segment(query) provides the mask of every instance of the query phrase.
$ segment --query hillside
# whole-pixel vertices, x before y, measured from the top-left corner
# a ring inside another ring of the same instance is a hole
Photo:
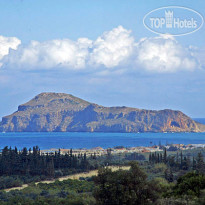
[[[92,103],[86,101],[68,94],[60,93],[41,93],[25,104],[19,106],[16,112],[8,116],[2,118],[2,122],[0,124],[0,131],[3,132],[70,132],[74,131],[79,132],[200,132],[205,131],[205,126],[193,120],[181,112],[167,109],[158,111],[141,109],[126,107],[105,107]]]

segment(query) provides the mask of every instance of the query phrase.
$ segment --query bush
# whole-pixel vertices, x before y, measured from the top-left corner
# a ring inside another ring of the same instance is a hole
[[[194,172],[190,172],[181,177],[177,180],[177,184],[174,186],[173,190],[173,194],[178,197],[181,197],[182,195],[186,195],[194,197],[199,197],[201,194],[201,190],[204,189],[205,189],[205,176],[200,174],[198,174]]]
[[[15,177],[10,176],[12,177],[8,176],[4,176],[0,177],[0,189],[2,189],[14,187],[22,186],[23,183],[22,182],[19,178],[14,176]]]
[[[124,170],[120,170],[113,172],[109,169],[103,169],[99,170],[98,176],[94,178],[95,183],[97,187],[94,193],[97,203],[102,205],[111,204],[127,204],[131,205],[140,204],[152,204],[156,201],[157,197],[157,187],[156,183],[151,182],[147,181],[147,177],[145,173],[139,168],[138,163],[131,163],[131,167],[129,171]]]

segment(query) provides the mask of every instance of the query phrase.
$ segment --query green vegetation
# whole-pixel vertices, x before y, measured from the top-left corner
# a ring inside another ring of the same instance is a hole
[[[110,204],[128,204],[132,205],[139,204],[152,204],[158,198],[158,193],[156,188],[153,182],[148,181],[146,175],[139,167],[136,163],[132,163],[130,170],[126,171],[127,170],[121,170],[113,172],[109,169],[103,169],[99,170],[99,175],[94,179],[96,186],[97,184],[94,195],[97,201],[97,204],[101,205]]]
[[[21,190],[15,190],[8,192],[0,191],[0,204],[5,205],[11,205],[15,204],[22,205],[59,205],[63,204],[76,205],[130,205],[134,204],[145,205],[203,205],[205,200],[205,174],[204,149],[187,150],[182,152],[176,151],[167,151],[147,154],[128,153],[124,154],[113,154],[108,150],[107,155],[98,157],[92,156],[88,158],[86,155],[82,156],[75,156],[71,153],[62,156],[60,152],[44,156],[37,153],[37,165],[43,159],[48,159],[53,160],[54,173],[54,177],[61,176],[66,173],[71,173],[79,171],[88,171],[96,167],[100,167],[98,171],[98,176],[86,178],[81,177],[79,180],[72,180],[56,181],[49,184],[43,183],[35,184],[34,181],[39,181],[46,178],[51,178],[51,174],[44,175],[33,174],[28,167],[32,165],[35,152],[28,151],[26,155],[22,155],[25,151],[17,152],[11,149],[5,148],[0,157],[0,163],[1,171],[5,161],[9,166],[10,159],[5,157],[15,153],[19,160],[24,156],[27,160],[27,165],[18,165],[25,168],[24,172],[7,172],[14,169],[9,168],[0,178],[0,183],[1,189],[8,187],[18,186],[29,182],[29,186]],[[77,167],[69,166],[65,166],[65,157],[71,160],[76,157],[78,162]],[[118,171],[113,171],[106,167],[108,165],[120,165]],[[126,165],[130,164],[130,169],[126,170],[120,169],[121,165]],[[29,172],[29,175],[22,174]],[[32,159],[29,163],[27,159]],[[50,167],[48,162],[47,169]]]
[[[92,170],[98,168],[98,164],[94,162],[97,160],[93,160],[92,165],[88,160],[86,154],[73,155],[72,150],[64,155],[61,154],[60,150],[57,152],[45,155],[40,153],[40,149],[36,146],[37,147],[33,147],[33,150],[24,148],[22,151],[18,151],[17,148],[13,149],[5,147],[0,155],[0,189],[8,188],[16,186],[20,186],[22,184],[26,183],[30,183],[34,181],[38,181],[46,179],[58,177],[75,173],[87,171]]]
[[[201,194],[201,190],[205,189],[205,176],[201,174],[198,174],[194,172],[190,172],[178,178],[176,185],[173,188],[173,194],[178,197],[179,197],[182,195],[187,195],[195,197],[195,196],[199,197]]]
[[[61,182],[57,181],[54,183],[48,184],[44,184],[40,183],[37,185],[32,184],[28,187],[20,191],[11,191],[7,193],[3,192],[0,192],[0,204],[4,205],[5,204],[14,205],[12,204],[25,205],[45,205],[49,204],[54,205],[68,204],[75,205],[90,205],[95,204],[95,200],[92,194],[94,187],[94,183],[83,180],[84,181],[74,180],[66,180]]]

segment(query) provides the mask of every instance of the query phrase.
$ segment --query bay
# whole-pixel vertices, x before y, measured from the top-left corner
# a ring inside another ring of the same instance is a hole
[[[176,143],[177,144],[205,144],[205,133],[100,133],[78,132],[51,132],[53,133],[41,132],[36,133],[34,132],[20,132],[18,133],[0,133],[0,149],[6,146],[16,147],[20,149],[24,147],[29,148],[38,145],[41,150],[53,148],[89,148],[99,147],[105,148],[119,146],[131,147],[142,146],[158,145],[159,143],[164,144]]]

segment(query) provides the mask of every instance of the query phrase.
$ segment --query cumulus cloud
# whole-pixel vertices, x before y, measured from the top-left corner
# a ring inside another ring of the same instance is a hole
[[[18,38],[14,37],[8,37],[0,36],[0,60],[5,56],[9,54],[10,49],[17,49],[17,48],[21,43],[21,42]],[[1,63],[0,63],[1,66],[3,64]]]
[[[46,68],[44,69],[59,67],[73,69],[82,69],[88,67],[86,66],[93,67],[103,66],[109,68],[117,66],[121,63],[131,55],[134,39],[130,34],[132,32],[125,29],[121,26],[120,26],[110,31],[105,33],[94,41],[90,40],[86,38],[81,38],[76,41],[71,41],[70,39],[54,40],[49,41],[40,43],[41,42],[33,41],[28,45],[22,45],[15,51],[10,52],[10,55],[5,58],[4,62],[7,66],[14,67],[18,67],[28,69]]]
[[[160,72],[174,72],[180,70],[190,70],[188,71],[194,70],[197,66],[198,63],[196,59],[189,50],[189,49],[183,47],[172,37],[165,35],[166,36],[162,36],[153,38],[147,38],[141,39],[137,45],[136,49],[137,53],[137,63],[147,70],[149,71]]]
[[[121,63],[129,58],[133,51],[134,42],[134,38],[131,35],[131,31],[125,29],[121,26],[120,26],[108,32],[105,32],[102,36],[98,37],[96,41],[93,44],[92,53],[91,51],[90,58],[90,64],[98,66],[102,65],[108,68],[111,68],[117,66]]]
[[[16,68],[29,70],[61,68],[71,70],[88,69],[97,71],[102,74],[111,72],[120,73],[124,73],[130,69],[137,71],[142,70],[148,72],[157,72],[161,73],[168,72],[174,72],[182,70],[191,71],[199,67],[199,60],[196,58],[200,55],[195,55],[196,50],[184,47],[176,41],[174,37],[167,34],[161,36],[149,38],[144,38],[137,42],[136,43],[130,31],[120,26],[109,31],[105,32],[95,40],[91,40],[86,38],[80,38],[75,41],[68,39],[58,39],[44,42],[32,41],[27,45],[23,45],[19,39],[13,38],[0,37],[0,63],[6,68]],[[102,69],[96,69],[100,67]]]
[[[85,67],[86,61],[88,54],[88,49],[92,42],[91,40],[84,38],[80,38],[76,42],[68,39],[58,40],[54,40],[41,43],[36,41],[32,41],[29,45],[25,46],[20,46],[18,50],[11,52],[9,56],[5,58],[5,62],[10,66],[19,67],[29,69],[46,68],[44,69],[59,67],[66,68],[70,68],[77,69]]]

